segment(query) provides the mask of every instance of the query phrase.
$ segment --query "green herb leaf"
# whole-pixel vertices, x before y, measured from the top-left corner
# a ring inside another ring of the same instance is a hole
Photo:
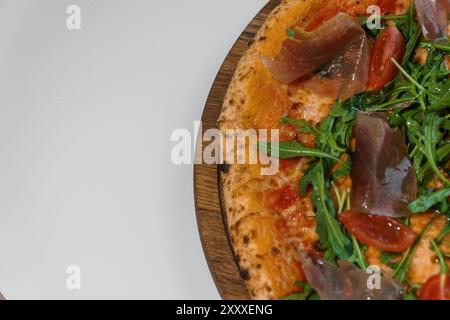
[[[444,119],[435,112],[426,113],[422,127],[414,119],[409,119],[406,123],[408,130],[409,139],[416,147],[413,154],[414,158],[418,156],[418,152],[422,153],[425,157],[427,161],[426,165],[434,171],[434,172],[445,184],[450,185],[450,181],[445,177],[438,166],[437,146],[442,140],[443,134],[440,130]],[[416,161],[415,165],[416,171],[421,178],[425,172],[421,172],[420,169],[423,158],[420,156]]]
[[[438,244],[440,244],[444,238],[448,236],[450,233],[450,219],[448,219],[446,224],[444,228],[442,230],[439,235],[435,240]]]
[[[339,259],[348,259],[352,254],[352,244],[350,240],[343,231],[341,223],[336,218],[336,212],[333,201],[328,192],[330,185],[325,179],[324,167],[321,159],[315,166],[311,167],[300,182],[300,192],[305,195],[306,193],[307,186],[311,185],[313,188],[312,200],[316,210],[317,230],[321,242],[321,246],[325,249],[332,249],[333,251]]]
[[[424,195],[420,196],[416,201],[412,202],[409,206],[409,210],[413,213],[422,213],[427,211],[436,205],[445,201],[447,201],[447,198],[450,197],[450,187],[446,187],[434,192]]]
[[[270,157],[273,153],[273,151],[277,151],[280,159],[285,159],[301,157],[322,158],[326,158],[331,159],[342,164],[347,167],[350,167],[349,163],[346,162],[335,156],[317,149],[307,148],[297,142],[283,142],[276,144],[264,143],[259,144],[266,144],[267,146],[268,154]]]
[[[290,27],[287,31],[287,34],[289,38],[294,38],[296,36],[296,32],[295,29],[291,28]]]
[[[434,217],[426,226],[422,231],[420,235],[415,241],[411,247],[407,250],[398,266],[395,270],[393,276],[394,279],[400,282],[404,282],[406,280],[406,276],[412,259],[414,253],[418,245],[434,221]]]
[[[434,240],[431,240],[431,247],[432,249],[436,254],[438,258],[440,269],[440,274],[443,275],[447,275],[448,271],[448,267],[444,257],[443,253],[437,244]]]
[[[303,291],[299,293],[283,298],[282,300],[309,300],[310,298],[313,294],[316,295],[314,288],[308,283],[298,282],[295,284],[304,290]]]

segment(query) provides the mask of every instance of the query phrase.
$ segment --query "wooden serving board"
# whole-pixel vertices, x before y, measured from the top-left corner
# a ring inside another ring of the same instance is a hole
[[[222,298],[229,300],[245,300],[250,298],[244,281],[240,276],[239,270],[233,253],[227,233],[225,213],[222,209],[221,198],[221,187],[219,181],[219,169],[217,165],[201,165],[194,166],[194,192],[198,227],[204,251],[209,267],[217,288]],[[269,14],[280,2],[280,0],[271,0],[257,15],[250,23],[240,36],[227,56],[215,80],[207,100],[202,119],[202,132],[212,128],[218,128],[218,120],[225,95],[237,66],[242,56],[246,51]]]

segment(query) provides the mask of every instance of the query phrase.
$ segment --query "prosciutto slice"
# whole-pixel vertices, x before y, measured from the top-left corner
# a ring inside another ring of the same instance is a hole
[[[360,112],[357,115],[357,122],[354,134],[356,141],[356,151],[354,157],[352,171],[352,210],[362,213],[393,217],[395,218],[409,215],[408,204],[417,198],[417,179],[416,174],[408,155],[408,150],[403,133],[397,128],[391,128],[387,122],[385,113],[378,113],[368,114]]]
[[[448,14],[450,11],[450,0],[415,0],[415,6],[418,18],[420,22],[422,27],[423,35],[427,38],[435,42],[439,42],[448,40],[447,33],[448,18]]]
[[[350,96],[365,90],[367,86],[369,57],[370,55],[367,36],[365,32],[357,21],[348,14],[341,13],[326,22],[315,31],[309,32],[296,28],[295,37],[287,39],[283,44],[280,54],[275,58],[264,58],[263,62],[273,77],[278,80],[287,84],[300,79],[307,79],[321,69],[319,76],[323,78],[337,79],[340,87],[340,96]]]
[[[301,251],[300,257],[306,278],[313,288],[316,290],[323,300],[397,300],[401,299],[403,292],[402,286],[396,283],[392,278],[378,274],[379,278],[378,284],[376,279],[371,279],[370,276],[375,274],[358,268],[348,261],[338,261],[338,267],[319,257],[310,256]]]

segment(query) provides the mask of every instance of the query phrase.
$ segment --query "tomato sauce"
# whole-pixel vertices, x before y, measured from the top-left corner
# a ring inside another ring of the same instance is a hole
[[[288,172],[292,170],[298,165],[299,161],[299,159],[298,158],[295,158],[291,159],[280,159],[279,163],[281,172]]]
[[[397,1],[395,0],[379,0],[378,6],[382,9],[381,10],[382,14],[393,14],[396,12],[397,8]]]
[[[326,7],[318,13],[306,27],[305,30],[309,32],[314,30],[321,26],[323,23],[329,20],[335,16],[339,13],[342,12],[341,8],[336,5],[334,3]]]
[[[298,131],[296,126],[288,124],[282,124],[280,130],[280,141],[283,142],[290,142],[295,140],[297,132]]]
[[[292,206],[297,202],[298,198],[298,192],[296,187],[288,185],[279,189],[268,191],[266,195],[266,199],[267,207],[273,210],[280,212],[287,209]]]
[[[342,0],[337,0],[333,1],[329,1],[319,12],[315,13],[311,21],[306,25],[305,30],[308,31],[313,31],[319,27],[325,22],[329,20],[335,16],[339,13],[346,13],[352,15],[365,15],[367,6],[360,1]]]

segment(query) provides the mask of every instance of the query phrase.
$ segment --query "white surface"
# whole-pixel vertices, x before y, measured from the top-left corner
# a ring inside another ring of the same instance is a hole
[[[77,299],[82,298],[167,299],[216,299],[218,295],[209,273],[199,241],[194,211],[192,184],[192,166],[177,167],[170,163],[170,133],[177,128],[192,128],[194,120],[199,119],[208,92],[221,63],[237,37],[266,1],[255,0],[0,0],[0,289],[8,299]],[[72,4],[80,5],[82,12],[82,31],[69,31],[66,27],[66,7]],[[68,265],[80,265],[82,273],[81,291],[69,291],[66,286]]]

